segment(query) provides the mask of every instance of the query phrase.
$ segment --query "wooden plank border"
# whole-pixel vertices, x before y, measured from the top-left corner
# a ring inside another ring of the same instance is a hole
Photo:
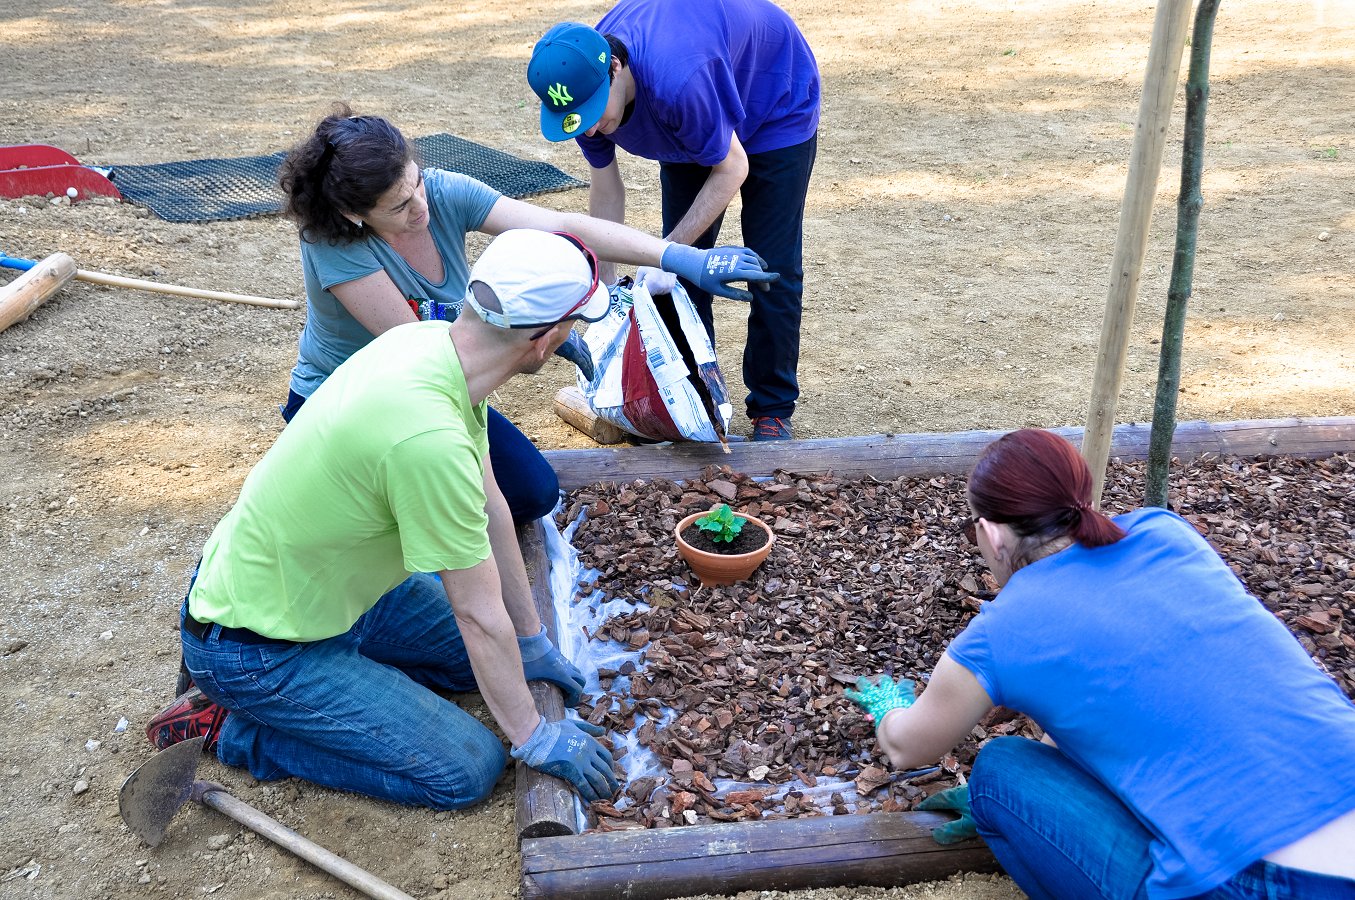
[[[515,822],[519,840],[576,834],[581,809],[579,800],[568,783],[517,762],[515,766]],[[539,520],[519,529],[518,538],[537,610],[551,640],[558,644],[558,622],[550,585],[550,565],[545,543],[544,527]],[[544,682],[528,682],[538,710],[548,721],[560,721],[565,715],[563,698],[558,688]]]
[[[943,879],[961,871],[998,872],[997,860],[979,839],[943,846],[933,840],[930,830],[954,818],[937,812],[886,813],[862,814],[596,833],[575,837],[530,839],[522,844],[522,897],[526,900],[549,897],[564,900],[654,900],[699,894],[732,894],[746,890],[783,890],[852,885],[892,886]]]
[[[765,443],[733,443],[727,455],[715,444],[691,443],[580,450],[550,450],[544,452],[566,491],[600,482],[691,478],[708,465],[726,465],[759,478],[780,469],[808,473],[831,473],[846,477],[871,476],[885,480],[903,476],[928,477],[969,472],[982,449],[1008,430],[985,430],[934,434],[891,434]],[[1309,417],[1217,423],[1193,421],[1179,423],[1174,435],[1173,455],[1185,461],[1209,453],[1245,456],[1284,454],[1316,458],[1355,450],[1355,417]],[[1151,426],[1145,423],[1116,426],[1110,456],[1128,459],[1146,459]],[[1084,431],[1079,426],[1050,429],[1080,445]]]
[[[937,813],[867,814],[598,833],[575,835],[578,800],[563,782],[517,766],[517,818],[522,857],[522,898],[654,900],[703,893],[731,894],[744,890],[784,890],[845,885],[897,885],[944,878],[960,871],[997,871],[996,860],[979,840],[944,846],[934,843],[929,830],[949,819]],[[885,478],[967,473],[984,447],[1006,431],[985,430],[945,434],[896,434],[755,444],[734,444],[727,455],[715,444],[680,444],[618,449],[546,451],[565,491],[601,482],[693,478],[705,465],[727,465],[755,476],[771,475],[776,470]],[[1314,417],[1220,423],[1180,422],[1174,435],[1173,455],[1187,461],[1205,454],[1284,455],[1318,458],[1355,450],[1355,417]],[[538,523],[519,533],[539,612],[553,636],[556,626],[542,526]],[[1151,427],[1132,423],[1115,428],[1110,455],[1128,459],[1146,459]],[[563,705],[557,689],[534,683],[532,690],[544,715],[563,717]],[[1080,444],[1083,428],[1051,429]]]

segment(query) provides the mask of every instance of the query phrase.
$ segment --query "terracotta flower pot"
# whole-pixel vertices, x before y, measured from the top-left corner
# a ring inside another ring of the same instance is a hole
[[[775,536],[768,525],[756,517],[735,513],[747,522],[745,526],[755,525],[767,535],[766,543],[757,550],[739,554],[723,554],[701,550],[691,545],[682,536],[684,531],[707,512],[697,512],[689,515],[680,521],[676,527],[675,532],[679,553],[688,564],[702,584],[709,586],[728,585],[747,578],[766,559],[775,540]]]

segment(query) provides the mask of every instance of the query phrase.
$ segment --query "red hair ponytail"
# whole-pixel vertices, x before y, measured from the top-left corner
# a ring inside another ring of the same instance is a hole
[[[1019,535],[1045,541],[1067,536],[1087,548],[1112,544],[1125,536],[1124,530],[1091,506],[1092,480],[1090,470],[1078,451],[1064,438],[1042,429],[1023,429],[1006,434],[984,449],[968,481],[969,502],[979,517],[1009,526]]]

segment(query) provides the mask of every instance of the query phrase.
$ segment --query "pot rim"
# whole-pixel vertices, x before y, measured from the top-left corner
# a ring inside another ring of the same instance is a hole
[[[731,509],[734,515],[759,526],[767,536],[767,541],[753,550],[738,554],[713,554],[728,559],[735,559],[758,553],[770,548],[776,542],[776,535],[768,524],[758,517]],[[675,527],[675,536],[678,543],[698,553],[710,553],[694,546],[682,536],[682,532],[697,519],[707,514],[709,510],[692,513],[682,519]]]

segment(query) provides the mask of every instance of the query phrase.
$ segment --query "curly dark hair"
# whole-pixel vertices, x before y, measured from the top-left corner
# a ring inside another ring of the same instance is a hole
[[[297,222],[302,239],[311,243],[321,239],[349,243],[362,237],[362,230],[343,215],[365,216],[385,193],[402,178],[410,161],[418,161],[416,152],[394,125],[380,116],[354,116],[347,103],[335,103],[330,114],[320,121],[309,137],[291,149],[281,165],[278,182],[285,195],[284,213]]]

